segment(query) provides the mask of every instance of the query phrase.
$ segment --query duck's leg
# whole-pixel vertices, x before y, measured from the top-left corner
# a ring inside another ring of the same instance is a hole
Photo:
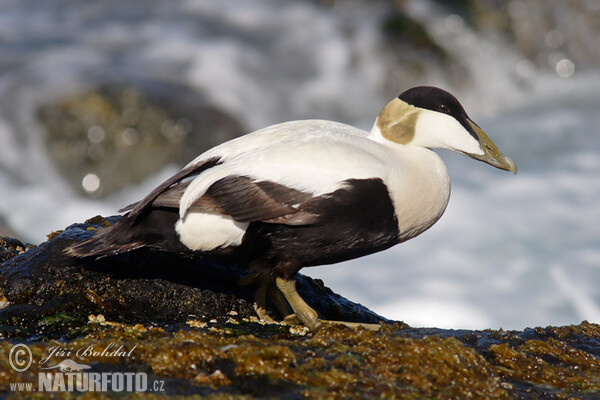
[[[301,297],[297,292],[295,286],[296,284],[295,279],[287,280],[280,277],[275,278],[276,285],[290,305],[299,321],[311,329],[317,328],[321,322],[316,311],[309,306]]]
[[[342,324],[352,328],[360,326],[370,330],[376,331],[380,329],[381,325],[377,324],[328,320],[319,319],[317,312],[306,303],[297,292],[295,285],[296,283],[294,279],[288,280],[278,277],[275,280],[277,286],[294,311],[297,318],[301,323],[307,326],[311,329],[315,329],[323,323]]]
[[[256,291],[254,300],[253,307],[256,313],[260,320],[265,322],[272,323],[276,322],[268,315],[266,308],[267,292],[268,294],[271,279],[266,278],[262,278],[258,277],[258,286]]]
[[[285,320],[287,320],[287,317],[293,316],[293,311],[286,300],[283,296],[281,291],[276,286],[274,277],[270,276],[267,296],[270,301],[274,304],[278,311]]]
[[[268,299],[273,303],[282,316],[284,318],[292,313],[292,311],[286,302],[281,293],[275,286],[274,278],[270,274],[258,273],[245,278],[238,284],[245,286],[253,284],[257,284],[257,288],[254,299],[253,307],[259,319],[265,322],[274,323],[275,321],[268,315],[266,305]]]
[[[306,303],[297,292],[296,287],[296,283],[294,279],[288,280],[279,277],[274,279],[271,275],[265,274],[256,274],[243,279],[241,285],[258,284],[253,306],[256,313],[260,320],[269,323],[276,322],[268,315],[266,307],[267,299],[273,303],[286,322],[294,324],[298,321],[311,329],[315,329],[322,323],[342,324],[352,328],[360,326],[370,330],[379,330],[381,325],[375,324],[328,320],[323,320],[319,318],[317,312]],[[290,306],[294,313],[291,313]]]

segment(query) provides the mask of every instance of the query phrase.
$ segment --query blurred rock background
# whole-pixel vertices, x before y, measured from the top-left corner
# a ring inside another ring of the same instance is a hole
[[[503,55],[472,46],[473,36],[484,36],[490,43],[499,42],[520,59],[507,70],[500,81],[512,80],[514,85],[525,84],[538,72],[552,71],[562,78],[598,68],[600,57],[596,41],[600,34],[599,6],[592,1],[493,0],[415,1],[400,0],[358,1],[290,1],[276,4],[267,0],[245,5],[237,1],[224,6],[213,2],[176,1],[167,6],[153,0],[143,5],[128,1],[84,4],[68,0],[53,0],[37,8],[32,1],[8,2],[0,16],[4,24],[0,31],[0,42],[3,52],[0,69],[3,84],[20,93],[30,84],[49,86],[60,82],[61,88],[42,99],[31,99],[36,103],[32,115],[42,128],[35,135],[41,135],[53,167],[80,196],[106,196],[132,183],[139,183],[172,162],[181,166],[205,149],[265,124],[293,117],[323,116],[363,123],[368,115],[356,114],[356,106],[363,103],[363,85],[344,89],[350,77],[366,80],[368,100],[391,97],[403,89],[427,79],[442,82],[460,92],[479,85],[476,62],[487,55],[468,53],[474,51],[489,51],[488,58]],[[269,95],[263,101],[275,107],[260,110],[260,118],[251,116],[254,103],[242,110],[238,101],[228,105],[222,97],[237,96],[255,101],[257,93],[243,93],[248,88]],[[230,81],[249,79],[238,87],[211,85],[211,71],[223,76],[230,69]],[[318,90],[319,84],[334,85],[331,91]],[[338,100],[347,95],[358,97],[349,103]],[[341,73],[343,81],[336,82],[332,75]],[[369,119],[379,104],[369,107]]]
[[[209,104],[200,94],[184,87],[157,82],[152,85],[134,86],[130,83],[112,84],[98,87],[91,91],[74,94],[39,107],[38,116],[46,132],[47,149],[51,158],[64,178],[83,195],[100,196],[115,192],[132,183],[138,183],[156,174],[166,165],[173,163],[180,165],[192,159],[206,149],[244,133],[238,122],[231,116]]]

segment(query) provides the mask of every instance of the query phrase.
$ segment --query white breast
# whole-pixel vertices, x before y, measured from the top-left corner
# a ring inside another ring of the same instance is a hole
[[[402,153],[402,162],[399,167],[389,173],[388,186],[397,215],[401,242],[419,235],[433,225],[443,214],[449,201],[450,191],[450,180],[445,165],[442,160],[434,151],[424,148],[407,146]]]
[[[369,135],[369,139],[380,144],[390,152],[389,160],[387,164],[388,172],[386,183],[396,211],[401,241],[411,239],[431,227],[443,214],[449,201],[450,191],[450,179],[444,162],[435,152],[425,147],[397,144],[385,139],[375,123]]]

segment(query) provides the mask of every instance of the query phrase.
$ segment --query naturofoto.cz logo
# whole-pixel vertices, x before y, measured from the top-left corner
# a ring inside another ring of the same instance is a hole
[[[38,374],[37,382],[17,382],[9,384],[11,391],[68,392],[144,392],[148,391],[157,392],[163,391],[164,380],[153,380],[149,383],[147,374],[142,372],[98,372],[93,370],[93,366],[73,359],[93,356],[97,358],[108,357],[130,357],[136,346],[128,350],[113,343],[110,343],[101,349],[97,349],[92,346],[88,346],[77,349],[55,346],[48,349],[48,355],[41,358],[37,363]],[[30,348],[25,344],[20,343],[13,346],[8,355],[10,367],[17,373],[25,372],[34,365],[34,359]]]

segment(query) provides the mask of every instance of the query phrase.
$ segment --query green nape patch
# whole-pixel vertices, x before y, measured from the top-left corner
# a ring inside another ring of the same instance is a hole
[[[87,333],[75,339],[28,343],[34,362],[29,371],[18,373],[12,370],[6,357],[0,359],[0,390],[8,394],[11,382],[37,382],[42,360],[58,348],[71,350],[69,358],[90,367],[89,371],[145,373],[149,382],[161,381],[162,391],[135,394],[140,398],[200,395],[228,398],[304,397],[309,398],[433,398],[448,399],[465,397],[503,399],[531,397],[554,398],[593,398],[600,393],[600,369],[596,344],[600,343],[600,326],[585,322],[577,326],[527,330],[523,332],[419,330],[400,325],[383,325],[379,332],[336,325],[326,325],[313,332],[280,324],[262,324],[234,316],[222,321],[204,321],[192,320],[176,329],[108,322],[101,316],[91,316]],[[55,351],[45,365],[54,365],[68,357]],[[8,354],[14,343],[6,341],[0,343],[3,354]],[[65,316],[54,316],[54,320],[61,321]]]

